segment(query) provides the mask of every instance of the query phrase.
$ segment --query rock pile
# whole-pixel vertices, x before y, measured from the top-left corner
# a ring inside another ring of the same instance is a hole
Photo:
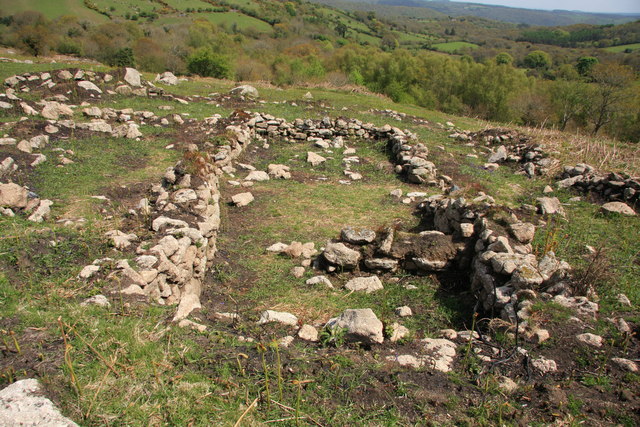
[[[558,188],[574,188],[583,192],[589,192],[597,194],[605,200],[613,202],[621,202],[637,209],[640,199],[640,178],[635,178],[616,173],[598,173],[595,168],[586,164],[578,164],[575,166],[566,166],[559,178],[559,180],[556,184]]]
[[[547,175],[555,168],[559,165],[558,161],[548,156],[543,147],[532,143],[529,137],[512,130],[496,129],[489,129],[478,132],[471,132],[465,131],[452,133],[449,137],[461,141],[467,141],[469,145],[476,145],[482,143],[484,148],[491,149],[484,168],[491,169],[495,169],[500,163],[514,163],[519,165],[522,173],[532,178],[537,175]]]

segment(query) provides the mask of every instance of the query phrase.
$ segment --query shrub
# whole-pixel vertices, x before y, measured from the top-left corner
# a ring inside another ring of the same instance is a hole
[[[110,65],[121,67],[134,67],[135,63],[134,54],[132,49],[128,47],[124,47],[116,51],[112,58],[107,62]]]
[[[230,72],[230,66],[228,60],[222,56],[214,54],[210,48],[200,48],[188,57],[187,64],[187,68],[190,73],[199,75],[205,77],[225,78],[229,76]]]

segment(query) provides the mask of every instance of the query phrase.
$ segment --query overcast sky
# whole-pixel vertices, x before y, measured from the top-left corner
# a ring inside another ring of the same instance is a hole
[[[555,10],[578,10],[588,12],[627,13],[640,13],[640,0],[466,0],[466,2],[499,5],[532,9]]]

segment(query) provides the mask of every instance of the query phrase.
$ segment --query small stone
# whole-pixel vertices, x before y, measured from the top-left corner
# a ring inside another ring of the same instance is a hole
[[[312,164],[310,165],[315,166],[313,167],[317,166],[326,161],[326,158],[323,157],[317,154],[312,152],[308,152],[307,155],[307,162]]]
[[[440,336],[443,338],[450,340],[456,340],[458,336],[457,332],[453,329],[443,329],[439,331]]]
[[[603,338],[600,336],[590,333],[584,333],[576,336],[576,339],[580,342],[588,345],[593,347],[597,347],[598,348],[602,346]]]
[[[235,205],[239,207],[242,207],[247,205],[254,201],[254,197],[251,192],[247,192],[243,193],[240,193],[233,196],[232,195],[232,200]]]
[[[298,332],[298,337],[303,340],[312,342],[316,342],[319,340],[318,336],[318,332],[316,328],[310,325],[306,324],[302,326]]]
[[[332,284],[329,279],[325,276],[323,275],[318,275],[320,276],[315,276],[309,279],[304,282],[308,285],[312,285],[321,284],[326,286],[332,289],[334,288]]]
[[[347,269],[352,269],[358,266],[361,256],[360,252],[350,249],[342,243],[335,243],[329,242],[326,247],[323,253],[324,258],[330,263]]]
[[[518,389],[518,384],[510,378],[505,376],[500,376],[498,379],[498,388],[503,392],[507,394],[510,394],[514,392]]]
[[[361,342],[368,344],[382,343],[384,340],[382,323],[371,309],[368,308],[364,309],[347,309],[337,318],[332,319],[327,323],[326,327],[331,329],[336,328],[342,328],[346,329],[346,339],[350,341]]]
[[[301,278],[303,277],[305,272],[305,268],[303,267],[301,267],[297,266],[299,267],[294,267],[292,270],[292,275],[297,278]]]
[[[286,244],[281,242],[277,242],[266,249],[267,251],[277,253],[281,253],[287,249],[290,246]]]
[[[405,366],[417,369],[424,365],[424,361],[420,359],[413,355],[391,355],[386,357],[386,361],[395,362],[401,366]]]
[[[82,269],[78,275],[79,278],[84,279],[88,279],[91,277],[100,270],[100,266],[98,265],[87,265]]]
[[[268,173],[263,171],[259,171],[255,170],[257,171],[251,171],[247,177],[246,176],[245,180],[250,181],[256,181],[258,182],[267,181],[270,179]]]
[[[423,350],[426,353],[424,358],[427,366],[429,366],[433,369],[444,373],[451,371],[453,362],[456,355],[456,344],[451,341],[444,339],[434,339],[426,338],[420,341],[424,345]]]
[[[531,365],[543,374],[557,371],[557,365],[555,361],[550,359],[546,359],[542,357],[540,358],[531,360]]]
[[[376,237],[376,233],[374,231],[367,229],[355,230],[351,227],[344,227],[341,232],[341,236],[342,240],[348,243],[355,244],[365,244],[370,243],[374,241]]]
[[[533,334],[533,342],[537,344],[540,344],[548,340],[550,337],[548,330],[544,329],[536,329]]]
[[[535,226],[530,223],[515,223],[509,225],[509,230],[514,237],[521,243],[525,244],[530,243],[533,239],[535,235]]]
[[[286,312],[279,312],[271,310],[267,310],[262,312],[261,316],[257,324],[263,324],[275,322],[291,326],[296,326],[298,322],[298,318],[294,315],[290,313]]]
[[[549,215],[558,214],[564,217],[565,213],[558,198],[554,197],[542,197],[536,199],[538,210],[542,215]]]
[[[400,306],[402,307],[397,307],[395,310],[396,315],[400,316],[401,317],[408,317],[413,315],[411,308],[407,306]]]
[[[389,339],[393,343],[397,342],[403,339],[409,335],[410,333],[409,329],[397,322],[394,322],[391,326],[392,333]]]
[[[638,367],[636,363],[635,362],[628,359],[615,357],[610,360],[621,369],[631,372],[636,372],[638,371]]]
[[[109,308],[111,305],[107,298],[103,295],[96,295],[87,299],[80,304],[82,306],[95,305],[107,308]]]
[[[461,223],[460,226],[460,230],[463,238],[469,238],[473,236],[474,234],[474,225],[470,223]]]
[[[624,294],[621,293],[617,295],[616,300],[619,303],[624,306],[630,307],[633,305],[632,304],[628,297]]]
[[[345,289],[356,292],[361,291],[368,293],[383,289],[383,285],[378,276],[371,276],[369,277],[360,277],[349,280],[345,285]]]
[[[286,336],[282,338],[281,338],[279,342],[279,345],[282,347],[286,348],[288,347],[292,344],[295,339],[293,336]]]

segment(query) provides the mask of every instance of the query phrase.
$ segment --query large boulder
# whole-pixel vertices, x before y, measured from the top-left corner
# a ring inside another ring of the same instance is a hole
[[[98,86],[93,83],[92,82],[83,80],[78,82],[78,86],[88,91],[95,92],[101,95],[102,91]]]
[[[360,252],[351,249],[342,243],[335,243],[329,242],[326,247],[323,254],[325,260],[332,264],[339,266],[345,269],[352,269],[357,267],[361,257]]]
[[[242,85],[231,89],[230,93],[233,95],[242,96],[243,96],[251,98],[258,98],[259,94],[258,90],[254,87],[249,85]]]
[[[174,74],[169,71],[163,73],[156,76],[155,81],[158,82],[169,85],[177,85],[178,83],[178,79]]]
[[[565,215],[564,210],[558,198],[554,197],[541,197],[536,199],[538,210],[542,215],[550,215],[559,214],[563,216]]]
[[[41,114],[44,118],[54,120],[58,120],[60,116],[73,116],[73,110],[69,106],[54,101],[44,102],[44,107]]]
[[[622,202],[610,202],[602,205],[602,211],[606,213],[616,213],[631,216],[635,216],[636,214],[633,208]]]
[[[141,87],[141,76],[140,74],[136,69],[132,68],[125,68],[125,70],[124,81],[130,85],[130,86],[137,87]]]
[[[27,197],[28,193],[27,189],[17,184],[11,183],[6,184],[0,184],[0,206],[4,207],[17,208],[22,208],[26,207],[28,202]]]
[[[43,396],[43,391],[37,379],[26,379],[15,382],[0,391],[0,425],[7,426],[45,426],[68,427],[77,427],[76,423],[62,415],[59,410],[55,407],[52,401]]]
[[[329,320],[326,327],[330,329],[339,328],[345,329],[346,333],[345,337],[348,341],[355,342],[360,342],[366,344],[382,343],[384,340],[382,323],[371,309],[346,309],[339,317]]]

